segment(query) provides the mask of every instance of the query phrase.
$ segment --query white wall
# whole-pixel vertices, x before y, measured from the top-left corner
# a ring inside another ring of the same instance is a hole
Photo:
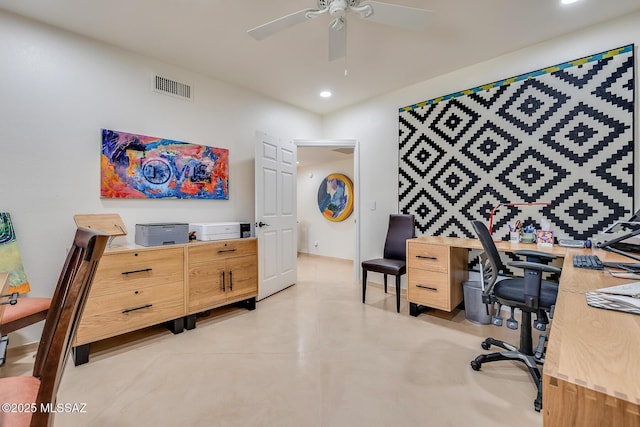
[[[355,237],[354,214],[340,222],[333,222],[326,219],[319,210],[317,198],[318,189],[323,179],[331,173],[342,173],[354,181],[354,169],[353,158],[343,160],[312,165],[298,168],[297,184],[298,240],[298,252],[330,257],[354,260]],[[314,246],[317,240],[318,245]]]
[[[75,228],[73,214],[115,212],[121,215],[129,232],[128,240],[133,241],[136,223],[175,221],[188,222],[240,220],[254,222],[254,145],[256,129],[283,139],[312,139],[321,136],[321,118],[316,115],[266,98],[249,91],[97,42],[0,12],[0,179],[0,210],[11,213],[33,295],[51,295]],[[122,200],[100,199],[100,167],[101,127],[230,149],[229,200]],[[192,85],[193,103],[151,91],[153,73]],[[39,340],[41,325],[12,335],[12,346]]]
[[[329,115],[324,117],[324,138],[351,138],[360,141],[360,200],[355,201],[360,205],[360,256],[362,260],[381,257],[388,223],[388,214],[398,212],[398,110],[402,107],[502,79],[633,43],[637,46],[640,42],[640,12],[626,17],[527,48],[426,81]],[[377,209],[373,211],[367,208],[372,200],[377,200]],[[635,140],[638,141],[639,127],[636,112]],[[372,275],[370,281],[382,281],[376,275]],[[636,100],[640,99],[637,92],[639,86],[636,81]],[[636,62],[639,55],[636,48]],[[640,190],[637,184],[636,191]]]

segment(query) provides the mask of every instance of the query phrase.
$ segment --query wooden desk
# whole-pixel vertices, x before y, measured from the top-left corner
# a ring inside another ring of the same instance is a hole
[[[0,272],[0,295],[5,295],[8,293],[9,285],[9,274],[6,272]],[[3,315],[5,305],[4,304],[0,304],[0,321],[1,323],[2,313]],[[5,302],[3,301],[8,300],[8,298],[4,297],[2,297],[0,301],[1,302]]]
[[[564,258],[557,302],[551,327],[543,372],[543,422],[545,427],[554,426],[640,426],[640,316],[591,307],[587,305],[585,295],[587,291],[628,282],[634,279],[616,279],[604,271],[573,268],[572,255],[582,253],[594,253],[604,261],[630,261],[626,258],[601,250],[574,249],[556,246],[549,248],[538,248],[532,244],[513,244],[509,242],[497,242],[498,251],[511,252],[521,249],[536,249]],[[450,257],[454,253],[459,260],[450,265],[462,265],[469,260],[462,255],[470,249],[483,249],[477,239],[467,239],[425,236],[407,242],[407,253],[408,287],[410,283],[410,270],[415,263],[410,257],[412,246],[417,245],[441,249],[441,253]],[[450,269],[446,271],[449,277],[465,277],[465,273]],[[449,280],[453,288],[462,285],[455,280]],[[411,305],[411,293],[409,287],[407,294]],[[457,290],[451,290],[450,294],[456,294]]]
[[[11,298],[3,296],[8,295],[10,286],[9,283],[9,273],[5,272],[0,272],[0,295],[3,297],[0,297],[0,303],[0,332],[1,330],[1,322],[2,316],[4,312],[6,304],[3,304]]]
[[[633,280],[615,278],[604,271],[578,269],[573,267],[571,256],[567,256],[564,261],[555,313],[552,324],[543,372],[543,418],[545,426],[640,426],[640,364],[637,359],[640,354],[640,316],[632,314],[590,307],[586,303],[585,292],[600,288],[622,284]],[[604,261],[630,260],[608,252],[596,250],[596,254]]]
[[[9,274],[6,272],[0,272],[0,287],[2,291],[1,295],[5,295],[7,293],[8,289],[8,284]]]
[[[429,307],[451,312],[463,301],[463,294],[462,283],[468,280],[468,253],[470,249],[482,249],[480,241],[476,239],[458,238],[434,236],[425,236],[407,241],[407,298],[410,304],[410,314],[415,317],[421,312],[420,307]],[[534,244],[527,244],[504,242],[495,242],[498,250],[504,252],[511,252],[526,249],[542,250],[559,257],[565,257],[567,248],[556,246],[544,248],[539,248]]]
[[[9,277],[8,273],[4,272],[0,272],[0,295],[4,296],[0,298],[0,317],[0,366],[4,364],[5,357],[8,344],[8,337],[2,335],[2,318],[4,310],[6,306],[5,301],[9,301],[9,297],[3,297],[8,294],[9,287]]]

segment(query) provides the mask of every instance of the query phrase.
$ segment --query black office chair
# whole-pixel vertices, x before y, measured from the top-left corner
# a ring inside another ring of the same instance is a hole
[[[526,261],[517,261],[508,263],[509,266],[524,269],[524,277],[512,278],[498,280],[498,274],[506,271],[494,242],[485,225],[479,221],[472,221],[472,225],[485,251],[479,256],[483,294],[483,301],[488,308],[497,302],[498,308],[496,313],[492,318],[492,324],[502,326],[501,305],[511,306],[511,316],[507,321],[507,326],[512,329],[517,329],[518,323],[514,317],[514,311],[517,307],[522,312],[520,338],[520,347],[489,337],[482,342],[481,347],[487,351],[493,344],[508,351],[478,355],[470,364],[475,371],[479,371],[483,363],[504,360],[515,360],[524,362],[536,384],[538,392],[534,405],[536,412],[542,409],[542,378],[538,365],[543,365],[546,336],[542,334],[534,352],[532,333],[532,313],[537,313],[537,318],[533,325],[539,330],[545,330],[548,322],[547,313],[551,313],[557,298],[558,284],[542,280],[542,272],[561,273],[561,269],[542,263],[552,260],[555,256],[542,252],[529,250],[517,250],[514,254],[526,257]]]
[[[391,214],[389,218],[389,224],[382,258],[363,261],[361,265],[363,270],[362,279],[363,290],[362,291],[362,300],[365,304],[367,273],[369,271],[381,273],[384,275],[384,290],[387,294],[387,274],[395,275],[397,312],[400,312],[400,298],[401,276],[406,273],[406,240],[410,239],[415,237],[415,223],[413,215],[399,214]]]

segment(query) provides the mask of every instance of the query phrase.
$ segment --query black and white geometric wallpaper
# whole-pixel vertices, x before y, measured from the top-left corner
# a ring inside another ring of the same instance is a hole
[[[542,218],[549,222],[557,238],[588,239],[617,220],[629,217],[633,211],[634,155],[634,46],[630,45],[399,109],[399,211],[415,215],[418,234],[466,237],[476,237],[469,221],[477,219],[488,221],[490,210],[500,203],[549,202],[548,206],[500,206],[494,216],[494,237],[508,239],[508,224],[518,220],[539,228]]]

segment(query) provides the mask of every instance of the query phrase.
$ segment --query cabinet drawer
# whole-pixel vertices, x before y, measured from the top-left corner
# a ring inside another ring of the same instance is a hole
[[[450,310],[450,287],[448,274],[434,272],[418,269],[410,268],[408,272],[408,300],[411,302],[435,308],[446,310]]]
[[[449,250],[448,246],[411,243],[409,243],[408,246],[408,260],[407,258],[408,267],[418,268],[438,272],[448,272],[449,254]]]
[[[89,299],[108,294],[136,290],[146,287],[179,282],[184,283],[184,251],[182,247],[172,249],[131,251],[104,255],[100,261],[90,293]]]
[[[232,257],[248,255],[252,255],[257,253],[257,239],[237,239],[217,242],[205,243],[196,243],[188,247],[189,255],[189,264],[208,262],[225,257]]]
[[[129,291],[88,298],[77,333],[75,345],[80,345],[121,334],[185,316],[184,291],[183,281]]]

